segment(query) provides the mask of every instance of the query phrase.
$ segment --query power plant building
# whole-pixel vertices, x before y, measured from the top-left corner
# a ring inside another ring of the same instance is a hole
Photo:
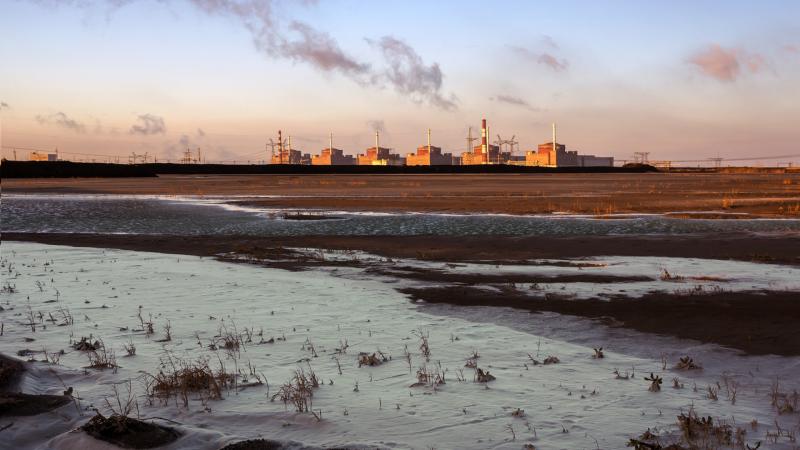
[[[576,151],[567,151],[565,145],[561,144],[556,144],[556,150],[553,152],[553,142],[538,145],[538,151],[527,151],[525,164],[528,166],[553,167],[614,167],[614,157],[600,157],[593,155],[581,155]]]
[[[58,161],[58,153],[46,153],[38,152],[34,151],[29,154],[29,161]]]
[[[359,154],[357,157],[357,165],[389,165],[396,166],[405,165],[405,159],[396,154],[391,154],[391,149],[379,146],[379,134],[377,131],[375,138],[376,145],[367,149],[365,154]]]
[[[415,153],[408,153],[406,159],[406,165],[412,166],[453,165],[453,158],[451,153],[442,153],[441,147],[433,146],[431,145],[430,132],[430,128],[428,131],[428,141],[427,145],[418,147]]]
[[[319,155],[312,156],[311,163],[313,165],[355,165],[355,158],[350,155],[344,155],[342,149],[330,148],[324,148]]]
[[[452,155],[448,153],[444,154],[443,155],[441,147],[431,146],[421,146],[417,148],[416,153],[411,153],[406,156],[406,165],[411,166],[452,165]]]
[[[357,165],[405,165],[405,159],[396,154],[391,153],[389,148],[381,147],[371,147],[367,149],[365,154],[359,154],[357,157]]]
[[[567,151],[565,145],[557,143],[556,136],[556,127],[553,123],[553,137],[552,141],[538,145],[538,151],[527,151],[524,163],[528,166],[553,167],[613,167],[614,163],[614,157],[600,157],[593,155],[581,155],[576,151]]]

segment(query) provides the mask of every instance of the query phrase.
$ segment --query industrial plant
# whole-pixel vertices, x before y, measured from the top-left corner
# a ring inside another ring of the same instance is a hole
[[[553,167],[613,167],[615,158],[608,156],[583,155],[574,150],[568,151],[565,145],[557,142],[556,127],[553,123],[552,140],[538,145],[537,150],[529,150],[523,155],[514,155],[514,149],[518,144],[513,137],[509,140],[498,139],[493,145],[490,141],[490,129],[485,118],[481,125],[480,144],[473,147],[472,143],[479,138],[472,138],[472,128],[468,131],[467,143],[469,150],[456,157],[452,152],[443,152],[443,148],[431,144],[431,129],[427,130],[427,143],[418,147],[414,153],[409,153],[404,157],[387,147],[380,147],[380,132],[375,132],[375,145],[366,149],[364,153],[356,156],[346,155],[342,149],[335,148],[333,144],[333,134],[329,134],[329,144],[327,148],[323,148],[318,155],[305,154],[291,147],[291,137],[284,141],[282,131],[278,131],[278,142],[271,141],[271,164],[316,165],[426,166],[455,165],[487,165],[498,164],[524,166]],[[507,146],[504,152],[502,145]]]
[[[444,151],[441,146],[433,145],[431,129],[427,129],[427,142],[404,156],[393,148],[381,146],[379,130],[375,132],[375,144],[356,155],[345,154],[343,149],[334,147],[334,133],[328,135],[328,146],[319,150],[318,154],[307,153],[293,147],[291,135],[284,137],[283,130],[278,130],[277,142],[271,137],[266,145],[267,160],[258,163],[277,165],[348,166],[448,166],[505,165],[554,168],[563,167],[614,167],[614,157],[582,154],[575,150],[567,150],[567,146],[557,141],[556,124],[552,124],[552,139],[527,152],[514,152],[520,147],[514,136],[510,139],[503,139],[498,134],[496,142],[490,142],[491,132],[486,119],[482,119],[480,137],[473,137],[472,128],[468,129],[466,151],[460,153]],[[29,161],[59,161],[63,159],[57,150],[53,153],[36,149],[28,154]],[[199,164],[207,162],[198,148],[194,151],[187,148],[178,162],[185,164]],[[127,160],[131,164],[168,162],[147,153],[139,154],[132,153]],[[119,162],[119,157],[107,157],[108,162]],[[90,162],[96,162],[94,157],[105,155],[91,155]],[[481,143],[473,146],[475,140]],[[13,152],[16,160],[16,147]]]

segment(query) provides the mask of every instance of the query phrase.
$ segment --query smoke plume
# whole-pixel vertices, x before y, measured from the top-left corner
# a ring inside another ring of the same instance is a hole
[[[129,134],[148,135],[163,134],[166,132],[166,128],[164,120],[162,117],[149,114],[138,115],[137,123],[136,123],[130,127]]]
[[[44,125],[53,124],[78,133],[85,133],[86,129],[84,124],[71,118],[64,113],[60,111],[59,112],[45,116],[37,115],[35,119],[41,124]]]

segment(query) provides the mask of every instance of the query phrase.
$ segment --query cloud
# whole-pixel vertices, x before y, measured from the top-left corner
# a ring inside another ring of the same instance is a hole
[[[64,113],[59,111],[59,112],[45,116],[37,115],[35,119],[42,125],[56,125],[78,133],[85,133],[86,129],[84,124],[71,118]]]
[[[412,47],[399,39],[389,36],[384,36],[379,41],[366,40],[372,45],[380,50],[387,65],[386,70],[375,78],[378,83],[386,81],[399,93],[408,95],[411,100],[418,103],[424,101],[441,109],[448,110],[456,109],[457,98],[452,94],[447,98],[441,94],[443,75],[438,64],[425,65],[421,58]]]
[[[755,53],[749,53],[741,49],[729,48],[725,48],[717,44],[711,44],[706,48],[696,52],[687,59],[688,63],[693,65],[699,69],[703,74],[722,82],[733,82],[741,75],[744,69],[754,74],[769,68],[767,61],[761,54]]]
[[[354,57],[344,51],[332,36],[303,22],[291,21],[287,31],[282,30],[274,16],[274,1],[238,0],[191,0],[193,4],[206,13],[230,16],[238,19],[251,34],[256,47],[269,57],[277,57],[308,64],[323,72],[338,72],[360,85],[391,86],[399,93],[408,95],[411,100],[418,103],[425,102],[442,109],[451,110],[456,108],[456,99],[454,95],[446,97],[441,94],[443,75],[438,64],[425,65],[421,58],[411,46],[393,37],[385,36],[376,41],[366,40],[379,50],[387,67],[377,70],[370,64]]]
[[[6,109],[10,109],[10,107],[8,103],[4,102],[0,102],[0,110]]]
[[[555,71],[559,72],[568,69],[568,61],[564,59],[559,60],[555,57],[548,53],[542,53],[537,60],[539,64],[544,64],[548,66]]]
[[[344,52],[333,38],[326,33],[319,31],[304,23],[295,21],[290,24],[290,29],[300,35],[300,39],[295,41],[281,39],[277,49],[280,56],[297,61],[309,63],[314,67],[323,71],[337,71],[361,83],[359,76],[369,73],[370,65],[358,61]]]
[[[203,138],[207,135],[206,134],[201,128],[198,128],[196,132],[198,138],[202,139]]]
[[[358,61],[344,52],[329,34],[315,29],[309,25],[298,21],[292,21],[288,29],[299,37],[288,36],[278,25],[273,15],[274,0],[191,0],[192,4],[210,15],[225,15],[237,19],[251,34],[255,47],[270,57],[280,57],[299,62],[304,62],[324,72],[339,72],[360,82],[364,81],[359,77],[369,72],[369,65]]]
[[[348,54],[331,35],[302,22],[281,17],[276,19],[277,0],[188,0],[189,4],[208,15],[232,18],[248,31],[257,50],[270,58],[280,58],[307,64],[323,73],[338,73],[363,86],[383,87],[389,85],[402,94],[406,94],[413,101],[418,103],[425,102],[445,110],[455,109],[457,98],[452,94],[446,97],[441,92],[443,74],[437,63],[426,66],[415,50],[405,43],[393,37],[385,36],[376,41],[367,40],[380,50],[387,67],[379,69],[373,68],[371,64]],[[136,0],[64,0],[65,4],[81,8],[103,3],[113,10]],[[299,2],[307,6],[316,4],[317,0],[304,0]],[[57,3],[53,0],[31,0],[40,3]],[[288,27],[281,25],[289,22]]]
[[[511,105],[523,107],[532,111],[537,111],[538,109],[530,104],[530,103],[521,98],[509,95],[497,95],[489,99],[500,103],[506,103]]]
[[[541,53],[533,51],[527,48],[516,46],[510,46],[511,50],[520,57],[537,63],[546,65],[556,72],[566,71],[569,66],[569,62],[565,59],[559,59],[547,52],[541,52]]]
[[[551,36],[547,35],[542,35],[541,41],[547,46],[554,49],[559,49],[559,46]]]
[[[166,131],[165,120],[161,117],[149,114],[138,115],[137,121],[138,122],[131,126],[129,133],[132,134],[147,135],[164,134]]]

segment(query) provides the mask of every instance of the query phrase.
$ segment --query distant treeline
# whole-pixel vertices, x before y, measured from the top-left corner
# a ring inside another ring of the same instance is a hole
[[[454,174],[501,173],[637,173],[657,171],[654,167],[647,165],[627,165],[623,167],[569,167],[553,168],[504,165],[430,166],[356,166],[263,165],[195,164],[180,164],[158,163],[136,164],[82,163],[64,161],[40,162],[4,160],[0,169],[3,178],[94,177],[153,177],[159,174],[388,174]]]

